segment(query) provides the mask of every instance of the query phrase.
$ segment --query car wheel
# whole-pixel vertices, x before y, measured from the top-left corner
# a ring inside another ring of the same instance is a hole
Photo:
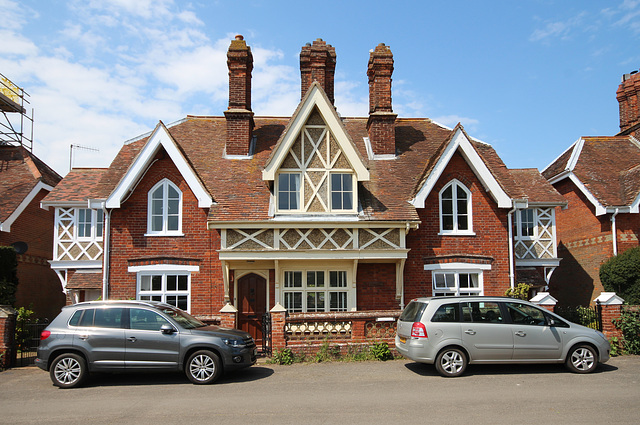
[[[566,365],[569,370],[575,373],[589,373],[594,371],[598,364],[598,355],[596,350],[592,347],[588,345],[582,344],[574,347],[570,350],[566,360]]]
[[[83,357],[79,355],[71,353],[59,355],[52,363],[50,369],[50,377],[54,385],[55,385],[61,388],[72,388],[81,385],[87,374],[87,370],[86,363]]]
[[[438,354],[435,365],[438,372],[445,377],[456,377],[462,375],[466,369],[468,361],[465,354],[462,350],[455,348],[447,348]]]
[[[189,358],[186,365],[186,373],[191,382],[195,384],[210,384],[217,380],[220,375],[222,370],[221,366],[221,362],[218,355],[208,350],[200,350],[193,353]]]

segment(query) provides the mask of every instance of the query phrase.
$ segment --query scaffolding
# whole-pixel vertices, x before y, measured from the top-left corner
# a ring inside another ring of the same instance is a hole
[[[5,145],[22,146],[31,152],[33,147],[33,109],[29,107],[29,94],[15,84],[4,75],[0,74],[0,110],[3,114],[0,118],[0,145]]]

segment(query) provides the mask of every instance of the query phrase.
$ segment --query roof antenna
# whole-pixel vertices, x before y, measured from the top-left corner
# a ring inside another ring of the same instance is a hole
[[[83,146],[84,145],[71,144],[70,147],[70,154],[69,171],[71,171],[73,162],[73,153],[74,149],[78,149],[88,151],[99,152],[99,149],[91,147]]]

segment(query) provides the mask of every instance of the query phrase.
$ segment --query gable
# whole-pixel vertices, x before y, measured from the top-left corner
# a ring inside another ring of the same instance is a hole
[[[313,130],[313,126],[317,126],[326,128],[336,151],[339,149],[341,153],[341,160],[349,162],[349,167],[354,173],[358,181],[369,181],[369,172],[361,156],[350,138],[335,109],[318,83],[314,82],[303,99],[273,151],[263,170],[263,180],[272,181],[276,179],[276,174],[286,160],[291,164],[291,153],[297,141],[305,135],[304,130],[312,130],[311,140],[316,135],[317,131]]]
[[[443,173],[455,153],[459,152],[485,188],[496,202],[500,208],[510,208],[512,205],[511,199],[493,175],[488,167],[473,146],[460,125],[458,125],[445,147],[435,165],[419,187],[415,196],[410,203],[417,208],[424,208],[426,200]]]
[[[154,158],[161,148],[165,150],[183,177],[198,200],[198,206],[201,208],[209,208],[213,201],[211,197],[172,137],[165,126],[160,122],[142,149],[116,187],[106,201],[106,208],[119,208],[131,191],[135,189],[136,185],[153,162]]]

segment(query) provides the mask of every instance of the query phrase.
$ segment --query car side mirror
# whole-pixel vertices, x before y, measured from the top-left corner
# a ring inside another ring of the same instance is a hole
[[[160,331],[164,334],[171,334],[175,332],[175,330],[171,325],[167,324],[163,324],[160,329]]]
[[[550,327],[556,326],[556,321],[554,319],[550,318],[548,320],[549,326],[552,326]]]

